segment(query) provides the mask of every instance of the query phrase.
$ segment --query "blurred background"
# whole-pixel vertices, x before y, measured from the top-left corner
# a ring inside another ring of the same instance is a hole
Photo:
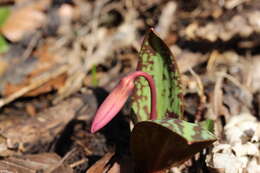
[[[105,134],[99,133],[94,135],[89,132],[91,120],[99,103],[123,76],[135,70],[143,37],[147,29],[153,27],[158,35],[163,39],[173,52],[182,74],[182,82],[184,91],[185,119],[194,122],[209,118],[215,121],[215,132],[219,140],[214,145],[210,152],[198,155],[186,163],[169,171],[180,172],[214,172],[238,173],[242,172],[255,173],[260,173],[260,54],[260,0],[254,0],[103,0],[0,0],[0,157],[0,169],[21,172],[20,164],[28,170],[37,170],[65,172],[86,172],[93,164],[107,153],[115,151],[115,140],[110,129],[105,130]],[[32,166],[33,162],[40,163],[46,167]],[[112,130],[118,135],[121,127]]]

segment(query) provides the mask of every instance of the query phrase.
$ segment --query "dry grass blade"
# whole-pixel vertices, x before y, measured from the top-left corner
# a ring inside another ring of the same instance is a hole
[[[214,120],[215,118],[216,120],[219,115],[223,115],[222,106],[223,108],[223,94],[222,87],[223,83],[224,75],[223,73],[219,73],[219,75],[217,75],[217,79],[215,85],[213,95],[213,103],[212,101],[213,105],[213,111],[215,116]]]
[[[196,119],[198,122],[202,120],[201,117],[202,119],[202,112],[205,106],[206,102],[206,97],[204,93],[204,87],[200,77],[192,70],[192,68],[189,69],[190,72],[195,78],[197,85],[197,91],[200,98],[200,101],[199,106],[197,110],[196,115],[195,114]]]

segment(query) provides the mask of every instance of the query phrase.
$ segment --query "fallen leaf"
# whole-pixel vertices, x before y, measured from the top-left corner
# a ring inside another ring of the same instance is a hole
[[[16,172],[23,173],[30,173],[43,172],[56,173],[60,172],[65,173],[73,173],[73,171],[70,167],[63,164],[60,164],[61,159],[57,154],[53,153],[42,153],[40,154],[31,155],[19,156],[14,156],[0,161],[0,172],[3,173],[12,173]]]
[[[7,19],[3,25],[1,29],[2,34],[11,41],[16,42],[17,42],[24,38],[28,33],[32,33],[37,29],[41,27],[45,24],[47,19],[45,14],[44,14],[43,10],[46,9],[50,2],[49,0],[43,0],[39,1],[36,1],[39,3],[29,3],[31,4],[24,7],[19,8],[17,7],[13,9],[10,15]]]
[[[79,98],[72,98],[62,102],[44,111],[39,113],[34,117],[30,117],[26,119],[21,118],[17,121],[11,122],[8,127],[4,124],[8,123],[3,120],[3,126],[0,126],[1,131],[0,132],[0,136],[3,136],[4,138],[0,144],[0,156],[6,156],[7,153],[12,154],[17,154],[23,152],[28,153],[28,152],[32,153],[38,150],[46,151],[49,145],[57,136],[61,134],[67,124],[75,117],[76,113],[83,104],[83,100]]]
[[[46,40],[45,44],[39,47],[38,48],[34,53],[33,51],[33,55],[35,62],[32,66],[33,70],[28,73],[24,78],[20,79],[20,82],[15,82],[12,80],[8,80],[6,84],[4,85],[2,93],[5,97],[10,95],[30,85],[35,78],[39,78],[39,80],[42,74],[50,72],[51,73],[54,69],[58,69],[59,65],[63,62],[61,62],[63,57],[59,56],[55,54],[51,51],[51,46],[53,46],[54,42],[50,39],[51,40]],[[26,96],[35,96],[55,90],[57,90],[62,87],[63,87],[65,82],[67,79],[67,73],[63,73],[53,78],[51,78],[45,83],[39,87],[32,90],[25,94],[23,95]],[[16,64],[16,69],[19,65],[21,64]],[[26,59],[24,63],[27,63]]]
[[[98,161],[88,169],[86,173],[133,173],[133,163],[129,156],[126,156],[122,158],[118,158],[114,153],[107,153]]]

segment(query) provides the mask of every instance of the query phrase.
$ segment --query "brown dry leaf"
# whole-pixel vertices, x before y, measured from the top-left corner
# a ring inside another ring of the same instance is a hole
[[[48,173],[60,173],[58,172],[67,173],[73,173],[73,171],[70,167],[63,164],[60,164],[61,159],[57,154],[53,153],[43,153],[34,155],[17,156],[11,157],[0,161],[0,172],[10,172],[29,173],[46,172],[50,170],[57,165],[59,165],[58,167],[50,172]]]
[[[111,160],[114,155],[114,153],[108,153],[106,154],[99,160],[93,165],[88,169],[86,173],[101,173],[105,172],[105,170],[111,165],[108,165],[109,161]]]
[[[0,76],[2,76],[5,72],[8,67],[8,64],[4,61],[1,59],[0,60]]]
[[[56,90],[64,85],[65,81],[66,81],[67,75],[65,74],[61,74],[55,78],[51,79],[46,83],[41,86],[41,87],[34,89],[29,92],[23,95],[26,97],[29,96],[35,96],[52,91],[52,90]],[[14,85],[16,84],[7,83],[5,86],[5,88],[3,94],[5,96],[9,96],[17,91],[18,91],[23,88],[30,84],[30,80],[29,82],[27,78],[27,80],[20,84]]]
[[[114,153],[107,153],[89,169],[88,169],[86,173],[133,173],[133,164],[131,160],[128,156],[118,159],[115,155]]]
[[[27,113],[31,116],[32,116],[32,117],[36,115],[36,109],[34,105],[29,103],[28,104],[27,103],[25,108]]]
[[[19,8],[14,8],[11,14],[8,18],[4,24],[1,29],[2,34],[11,41],[16,42],[20,41],[22,39],[29,33],[36,31],[36,29],[42,27],[46,22],[46,16],[43,12],[49,5],[51,1],[49,0],[39,0],[41,1],[37,1],[34,3],[29,3],[29,5]]]
[[[60,55],[59,55],[52,50],[52,46],[53,48],[56,43],[55,40],[51,39],[46,39],[45,43],[40,47],[39,46],[35,52],[33,52],[33,56],[35,56],[39,61],[36,66],[35,69],[30,75],[32,77],[38,76],[40,74],[47,71],[55,66],[55,65],[60,64],[64,64],[66,60],[65,58]]]
[[[0,126],[0,136],[3,136],[4,138],[0,144],[0,156],[6,156],[7,153],[12,154],[24,152],[34,152],[38,150],[43,150],[47,149],[49,144],[63,131],[65,126],[74,118],[78,111],[83,105],[83,101],[79,98],[72,98],[67,100],[60,103],[59,105],[51,107],[43,112],[38,113],[35,117],[31,117],[25,120],[21,118],[17,121],[15,121],[7,126],[6,127],[4,119],[2,123],[3,127]]]
[[[58,56],[50,51],[51,47],[54,43],[51,39],[50,41],[47,40],[45,44],[38,48],[33,54],[37,59],[37,63],[35,63],[34,68],[34,69],[29,75],[28,73],[26,78],[22,79],[22,81],[18,84],[14,82],[15,83],[8,82],[4,87],[4,91],[3,89],[2,94],[5,96],[9,96],[14,93],[29,85],[33,80],[34,79],[38,77],[44,73],[50,71],[52,71],[52,69],[57,68],[58,64],[62,63],[62,57]],[[67,78],[67,74],[66,73],[62,73],[56,77],[51,79],[40,87],[32,90],[24,95],[25,96],[37,96],[37,95],[49,92],[53,90],[57,90],[63,86]]]

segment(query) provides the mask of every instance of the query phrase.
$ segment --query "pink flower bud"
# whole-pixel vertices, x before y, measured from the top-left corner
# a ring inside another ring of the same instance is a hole
[[[132,89],[133,91],[134,85],[134,81],[131,76],[126,76],[128,77],[122,78],[120,82],[113,90],[101,105],[97,111],[94,119],[92,124],[91,131],[93,133],[104,127],[106,124],[110,122],[121,109],[124,105],[128,98],[131,94]]]
[[[151,76],[148,74],[144,72],[140,71],[137,71],[121,79],[120,83],[116,86],[101,105],[97,111],[91,126],[91,132],[93,133],[97,131],[102,128],[114,118],[124,105],[128,98],[131,94],[134,88],[134,81],[136,77],[142,76],[146,78],[149,83],[150,89],[151,87],[152,102],[151,115],[151,119],[155,119],[156,117],[156,94],[154,82]]]

